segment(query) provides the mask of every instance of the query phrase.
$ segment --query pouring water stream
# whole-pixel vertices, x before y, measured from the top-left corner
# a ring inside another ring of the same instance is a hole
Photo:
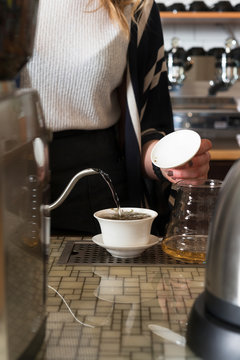
[[[45,239],[46,249],[46,255],[48,254],[48,250],[50,242],[50,223],[51,219],[50,216],[50,212],[56,208],[61,205],[68,196],[78,181],[82,178],[88,175],[101,175],[108,185],[110,189],[116,206],[118,211],[119,219],[122,215],[122,210],[121,210],[118,196],[113,186],[112,181],[109,176],[103,171],[99,169],[92,168],[88,168],[77,173],[70,181],[66,187],[63,192],[56,201],[50,204],[41,205],[42,223],[43,223],[42,230],[44,232],[42,235],[42,239]]]
[[[106,182],[110,189],[117,209],[118,210],[118,214],[119,218],[121,218],[122,212],[122,208],[121,210],[119,199],[117,194],[115,190],[111,179],[108,174],[99,169],[93,169],[101,175]]]

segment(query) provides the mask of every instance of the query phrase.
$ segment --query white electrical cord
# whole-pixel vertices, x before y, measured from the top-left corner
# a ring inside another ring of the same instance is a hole
[[[93,328],[95,328],[95,326],[93,325],[88,324],[84,323],[78,319],[76,317],[69,306],[66,301],[63,297],[56,289],[49,285],[48,284],[48,288],[49,288],[55,292],[62,300],[73,317],[76,321],[82,325]]]

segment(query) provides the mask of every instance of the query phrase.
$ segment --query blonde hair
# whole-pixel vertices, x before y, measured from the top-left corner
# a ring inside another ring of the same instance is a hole
[[[117,22],[126,34],[129,34],[129,28],[128,23],[124,14],[124,10],[127,5],[133,5],[132,8],[132,20],[135,21],[134,15],[136,11],[137,10],[141,10],[144,1],[142,0],[100,0],[100,5],[106,9],[109,15],[110,19]]]

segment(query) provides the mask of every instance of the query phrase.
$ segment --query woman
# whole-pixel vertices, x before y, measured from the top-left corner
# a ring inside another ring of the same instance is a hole
[[[164,54],[163,39],[159,13],[153,0],[40,0],[34,55],[23,74],[22,83],[38,90],[42,102],[47,127],[53,130],[53,140],[50,145],[51,193],[52,202],[61,194],[67,184],[76,173],[85,168],[98,168],[109,174],[120,200],[120,205],[146,206],[145,199],[150,200],[152,185],[144,179],[158,179],[152,168],[150,157],[152,146],[165,134],[173,131],[172,111],[168,89],[168,81]],[[100,231],[93,217],[95,210],[114,206],[112,195],[102,176],[90,176],[81,179],[64,204],[52,213],[52,228],[54,232],[68,233],[73,232],[95,234]],[[209,167],[209,150],[212,144],[207,140],[202,140],[201,148],[189,166],[161,173],[160,178],[173,182],[181,178],[206,177]]]

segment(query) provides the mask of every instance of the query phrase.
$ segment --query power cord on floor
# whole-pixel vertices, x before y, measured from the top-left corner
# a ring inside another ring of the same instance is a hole
[[[48,284],[48,288],[49,288],[55,292],[62,300],[73,317],[76,321],[82,325],[93,328],[95,328],[95,326],[93,325],[88,324],[81,321],[77,318],[76,317],[69,306],[66,301],[63,297],[56,289],[49,285]]]

